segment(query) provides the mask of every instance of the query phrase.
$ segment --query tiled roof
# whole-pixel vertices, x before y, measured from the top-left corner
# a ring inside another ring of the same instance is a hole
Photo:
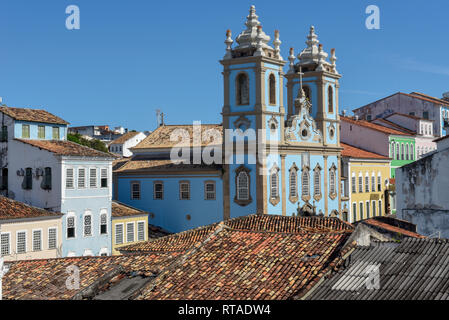
[[[178,255],[160,253],[162,254],[129,255],[125,256],[91,257],[61,258],[55,259],[18,261],[11,264],[8,271],[3,278],[3,298],[16,300],[21,299],[31,300],[40,299],[57,300],[72,299],[76,297],[79,293],[93,285],[100,279],[107,277],[111,273],[118,270],[125,272],[131,272],[144,271],[151,274],[157,274],[171,262]],[[80,289],[68,289],[66,284],[69,274],[67,271],[69,266],[75,266],[79,268]]]
[[[422,120],[429,121],[433,122],[435,120],[427,119],[426,119],[412,115],[406,114],[396,112],[394,113],[389,115],[384,118],[388,118],[394,115],[397,115],[405,117],[416,120]]]
[[[449,239],[426,239],[406,238],[400,243],[380,243],[376,246],[359,247],[351,253],[347,260],[347,267],[342,269],[330,278],[325,280],[311,291],[307,299],[316,300],[449,300],[449,270],[447,266],[449,262]],[[367,281],[373,284],[377,272],[374,272],[370,280],[368,272],[373,265],[379,268],[379,287],[367,287]]]
[[[57,124],[69,124],[66,121],[44,110],[24,108],[20,108],[8,107],[4,106],[0,107],[0,111],[7,115],[16,120],[34,122],[48,123]]]
[[[67,156],[75,156],[98,157],[115,158],[115,156],[109,153],[102,152],[79,144],[70,141],[64,140],[42,140],[14,139],[16,140],[53,153],[58,155]]]
[[[63,215],[60,213],[48,211],[43,209],[27,205],[27,204],[4,197],[5,196],[0,196],[0,220],[19,219],[27,218],[46,217],[53,217],[57,218]]]
[[[411,92],[411,93],[407,95],[411,96],[416,97],[420,99],[439,104],[443,104],[444,105],[449,106],[449,101],[448,101],[430,96],[422,93],[416,92]]]
[[[172,133],[177,129],[184,130],[189,134],[190,140],[190,145],[193,146],[193,140],[194,136],[193,131],[193,125],[165,125],[159,127],[150,134],[136,146],[132,148],[132,149],[165,148],[170,148],[180,143],[181,140],[173,141],[172,142],[170,138]],[[222,136],[223,127],[219,124],[201,124],[201,135],[203,136],[206,130],[217,130]],[[211,141],[203,141],[201,138],[201,145],[205,146],[211,143]]]
[[[387,160],[391,159],[382,155],[364,150],[345,143],[340,143],[341,147],[343,147],[344,148],[341,153],[342,156],[345,157],[357,158],[366,159],[376,159],[383,160]]]
[[[91,257],[22,261],[12,263],[4,278],[4,299],[58,299],[91,298],[110,285],[114,285],[127,274],[143,274],[149,277],[155,277],[151,281],[135,279],[139,286],[137,290],[132,289],[131,299],[286,299],[303,294],[313,286],[326,274],[341,265],[343,259],[353,248],[354,244],[347,241],[353,229],[352,225],[340,221],[336,218],[308,218],[252,215],[248,217],[237,218],[147,242],[147,246],[144,253],[107,257]],[[71,290],[66,288],[67,268],[72,265],[77,266],[80,271],[80,290]],[[118,293],[120,286],[111,288],[111,297]],[[123,285],[135,281],[128,278]]]
[[[112,201],[112,206],[111,213],[112,217],[124,217],[131,216],[148,214],[148,213],[144,211],[127,205],[117,201]]]
[[[426,237],[415,232],[410,231],[403,228],[379,221],[375,219],[365,219],[367,220],[362,220],[361,223],[374,227],[378,229],[384,230],[390,233],[395,233],[401,236],[419,238],[426,238]]]
[[[234,230],[249,231],[258,231],[288,233],[295,233],[304,231],[321,232],[351,232],[354,228],[352,225],[334,217],[294,217],[275,215],[249,215],[228,220],[223,222],[225,226]],[[175,234],[155,240],[151,240],[147,242],[143,242],[119,248],[121,252],[151,252],[184,251],[207,238],[215,229],[218,224],[214,224],[205,226]]]
[[[408,134],[402,131],[397,130],[393,129],[383,126],[364,120],[358,119],[360,120],[356,120],[352,118],[343,116],[339,116],[341,120],[349,123],[357,125],[388,134],[401,135],[408,135]]]
[[[212,235],[200,245],[191,250],[185,255],[186,259],[178,259],[171,266],[156,277],[154,281],[146,286],[133,298],[141,300],[165,299],[226,300],[256,300],[288,299],[307,291],[330,269],[336,267],[342,260],[339,255],[340,248],[348,237],[348,233],[315,233],[303,231],[296,233],[284,233],[257,231],[242,231],[225,228],[219,232]]]
[[[130,132],[123,134],[123,135],[116,139],[111,142],[110,141],[110,145],[115,144],[121,144],[125,143],[125,142],[139,134],[141,132]]]
[[[397,130],[401,131],[409,135],[416,135],[416,131],[411,130],[403,127],[395,123],[385,119],[379,118],[374,120],[373,121],[373,122],[376,121],[383,123],[381,125],[386,127],[390,126]]]
[[[172,171],[183,170],[202,170],[200,169],[209,170],[218,170],[222,167],[219,165],[208,165],[203,163],[201,164],[195,164],[173,163],[171,159],[164,160],[150,159],[152,160],[139,159],[135,158],[128,161],[124,164],[114,171],[117,172],[143,171],[150,171],[159,172],[162,170]]]

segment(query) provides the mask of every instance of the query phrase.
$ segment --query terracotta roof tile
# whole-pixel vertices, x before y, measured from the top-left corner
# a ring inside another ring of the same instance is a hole
[[[418,238],[426,238],[426,237],[415,232],[410,231],[396,226],[391,225],[375,219],[367,219],[360,222],[381,229],[391,232],[400,234],[404,236]]]
[[[385,119],[379,118],[374,120],[373,121],[373,122],[376,121],[383,123],[382,125],[385,125],[385,127],[392,126],[394,130],[395,129],[401,131],[409,135],[416,135],[416,131],[413,131],[403,127],[395,123]]]
[[[201,169],[210,170],[217,170],[221,169],[221,165],[193,164],[175,163],[170,160],[157,160],[155,159],[149,160],[133,158],[122,165],[117,169],[113,172],[119,172],[142,171],[154,171],[159,172],[162,170],[197,170]]]
[[[120,267],[125,272],[146,271],[152,273],[160,273],[178,254],[169,254],[161,253],[154,254],[100,257],[86,257],[64,258],[40,260],[29,260],[14,262],[10,265],[9,270],[5,275],[3,279],[3,298],[8,300],[12,299],[16,300],[20,299],[33,300],[41,299],[50,300],[58,300],[73,299],[81,291],[95,284],[96,281]],[[80,289],[68,289],[66,283],[68,274],[66,269],[71,266],[75,266],[79,268]]]
[[[188,258],[175,260],[172,266],[161,273],[134,298],[144,300],[174,299],[217,300],[274,300],[289,299],[295,295],[307,290],[327,273],[331,263],[335,263],[339,259],[338,252],[348,237],[348,233],[315,233],[303,231],[296,233],[285,233],[254,231],[244,231],[225,228],[220,232],[211,236],[199,246],[190,250],[184,257]]]
[[[70,141],[64,140],[42,140],[14,139],[20,142],[34,146],[44,150],[49,151],[58,155],[69,156],[77,156],[96,157],[100,157],[115,158],[115,156],[109,153],[102,152],[79,144]]]
[[[62,119],[52,114],[45,110],[34,109],[24,108],[20,108],[8,107],[4,106],[0,107],[0,111],[7,115],[16,120],[35,122],[49,123],[56,124],[70,124]]]
[[[193,140],[194,136],[193,131],[193,125],[165,125],[159,127],[150,134],[142,141],[136,146],[132,149],[162,148],[170,148],[180,143],[180,141],[171,141],[170,137],[173,132],[178,129],[182,130],[186,130],[189,135],[190,139],[190,145],[193,146]],[[215,130],[222,135],[223,127],[219,124],[201,124],[201,132],[202,136],[207,130]],[[202,141],[202,146],[205,146],[211,143],[213,141]],[[221,138],[221,136],[215,138],[215,142],[217,138]]]
[[[390,158],[384,156],[379,154],[364,150],[345,143],[340,143],[341,147],[343,147],[344,148],[341,153],[342,156],[345,157],[357,158],[366,159],[372,159],[389,160]]]
[[[250,215],[231,219],[223,222],[225,226],[235,230],[252,231],[278,232],[283,233],[293,233],[306,231],[319,232],[351,232],[354,227],[350,224],[343,221],[337,218],[317,217],[294,217],[274,215]],[[130,252],[148,252],[185,251],[195,244],[204,240],[214,231],[218,223],[205,226],[175,234],[155,240],[151,240],[147,242],[142,242],[128,246],[120,247],[121,253]]]
[[[139,215],[143,215],[148,214],[148,213],[144,211],[127,205],[117,201],[112,201],[112,206],[111,213],[112,217],[122,217]]]
[[[405,132],[393,129],[380,125],[364,120],[356,120],[352,118],[343,116],[339,116],[341,120],[349,123],[357,125],[388,134],[401,135],[410,135],[406,133]]]
[[[123,135],[116,139],[111,142],[110,141],[110,145],[115,144],[122,144],[126,142],[128,140],[134,137],[140,133],[141,132],[130,132],[123,134]]]
[[[27,218],[46,217],[53,217],[57,218],[63,215],[60,213],[48,211],[40,208],[34,207],[18,201],[12,200],[3,196],[0,196],[0,220],[19,219]]]

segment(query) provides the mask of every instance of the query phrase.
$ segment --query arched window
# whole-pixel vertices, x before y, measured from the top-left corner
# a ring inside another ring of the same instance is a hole
[[[354,172],[353,171],[351,179],[351,183],[352,193],[356,193],[356,177]]]
[[[400,160],[400,156],[399,143],[396,143],[396,160]]]
[[[375,174],[373,171],[371,179],[371,191],[374,192],[376,191],[376,183]]]
[[[401,160],[405,160],[404,157],[405,152],[404,151],[404,144],[401,144]]]
[[[331,169],[329,173],[329,193],[332,195],[336,194],[336,185],[335,172],[336,171]]]
[[[363,179],[362,174],[360,171],[358,179],[359,189],[358,188],[360,194],[361,193],[363,192]]]
[[[391,148],[390,152],[391,158],[394,158],[395,150],[395,144],[393,141],[391,144]]]
[[[308,170],[304,170],[302,174],[302,196],[309,196],[310,194],[310,179]]]
[[[274,105],[276,104],[276,80],[274,74],[270,74],[269,79],[269,104]]]
[[[271,193],[270,197],[273,199],[278,198],[279,196],[279,189],[278,178],[279,180],[278,172],[276,171],[272,173],[270,177],[271,189],[270,187],[271,192],[269,193]]]
[[[369,192],[370,188],[369,187],[369,175],[370,174],[366,173],[365,178],[365,192]]]
[[[407,143],[405,146],[405,160],[409,160],[409,147]]]
[[[415,159],[415,155],[414,157],[415,153],[414,146],[412,143],[410,146],[410,160],[414,160]]]
[[[240,200],[248,200],[249,198],[249,182],[248,175],[246,172],[242,171],[238,174],[237,181],[237,199]]]
[[[247,74],[243,73],[242,73],[240,74],[239,74],[236,81],[237,83],[237,95],[236,99],[237,105],[249,105],[249,82]]]
[[[329,113],[333,113],[333,90],[331,86],[328,86],[328,111]]]
[[[321,174],[320,170],[316,169],[315,168],[314,175],[314,195],[317,196],[321,195]]]
[[[293,168],[290,172],[289,181],[290,189],[290,193],[289,197],[292,198],[294,198],[298,196],[297,191],[297,171],[294,169]]]
[[[303,89],[306,97],[310,102],[311,100],[311,95],[310,88],[307,86],[303,86]]]

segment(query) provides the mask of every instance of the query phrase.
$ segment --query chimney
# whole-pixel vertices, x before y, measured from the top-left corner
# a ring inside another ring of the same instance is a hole
[[[449,101],[449,92],[447,92],[443,93],[442,101],[443,100]]]
[[[358,121],[359,120],[359,116],[357,115],[354,116],[355,121]]]
[[[2,96],[1,98],[0,96],[0,106],[2,104],[3,100]]]
[[[346,117],[346,112],[348,111],[344,110],[342,112],[342,116]]]

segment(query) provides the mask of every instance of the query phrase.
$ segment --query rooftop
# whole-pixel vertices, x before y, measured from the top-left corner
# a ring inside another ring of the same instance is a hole
[[[343,157],[347,157],[363,159],[371,159],[386,160],[390,160],[390,158],[384,156],[379,154],[364,150],[360,148],[344,143],[340,143],[341,147],[345,148],[343,149],[341,154]]]
[[[403,135],[411,135],[405,132],[390,128],[380,125],[364,120],[358,119],[360,120],[356,120],[350,117],[343,116],[339,116],[341,120],[346,122],[364,127],[381,132],[386,133],[384,134]]]
[[[336,218],[252,215],[237,218],[146,242],[147,246],[135,245],[140,253],[108,257],[86,257],[23,261],[13,262],[5,276],[3,291],[5,299],[103,299],[107,298],[140,299],[287,299],[297,295],[301,296],[334,268],[340,266],[345,256],[354,248],[354,244],[347,241],[353,230],[353,226]],[[77,266],[80,271],[80,288],[75,291],[66,288],[68,266]],[[129,291],[125,295],[122,289],[129,286]]]
[[[131,139],[140,133],[141,132],[127,132],[118,138],[109,143],[112,145],[113,144],[122,144]]]
[[[132,148],[136,150],[141,149],[147,149],[170,148],[178,144],[182,141],[181,134],[176,134],[179,132],[188,134],[187,138],[190,142],[190,146],[193,146],[194,133],[193,131],[194,125],[162,125],[155,130],[150,134],[136,146]],[[219,124],[201,124],[201,135],[199,138],[201,142],[201,146],[206,146],[215,140],[220,146],[221,143],[223,127]],[[216,138],[213,134],[209,139],[204,139],[208,133],[217,133]],[[171,139],[172,133],[176,139]],[[214,140],[211,139],[213,135]]]
[[[70,124],[62,119],[52,114],[45,110],[34,109],[26,108],[18,108],[2,106],[0,107],[0,111],[7,115],[16,120],[22,121],[37,122],[44,123],[61,124],[65,125]]]
[[[130,206],[114,200],[112,202],[112,211],[111,213],[112,217],[125,217],[130,216],[143,215],[148,214],[148,213],[144,211]]]
[[[416,120],[421,120],[433,122],[435,120],[427,119],[426,119],[412,115],[406,114],[396,112],[394,113],[389,115],[384,118],[388,118],[392,116],[397,115],[405,117]]]
[[[411,231],[404,228],[399,225],[395,225],[376,219],[372,218],[370,219],[366,219],[359,222],[375,228],[376,229],[380,229],[381,231],[385,231],[389,233],[394,233],[401,236],[402,237],[425,238],[427,238],[425,236],[421,235],[416,232]]]
[[[63,215],[60,213],[48,211],[43,209],[31,206],[24,203],[7,198],[3,196],[0,196],[0,220],[19,219],[29,218],[46,217],[53,217],[58,218]]]
[[[381,125],[386,127],[390,126],[397,130],[402,131],[405,133],[407,133],[409,135],[416,135],[416,131],[410,130],[399,125],[395,123],[385,119],[379,118],[372,120],[373,122],[375,121],[383,123]]]
[[[117,163],[114,172],[128,172],[135,171],[133,172],[144,171],[160,172],[163,170],[169,171],[186,170],[219,170],[222,166],[213,164],[210,165],[202,163],[203,164],[194,164],[176,163],[169,159],[157,160],[159,159],[140,159],[136,156],[131,159],[123,163]]]
[[[75,156],[96,157],[111,158],[115,158],[115,156],[111,154],[103,152],[66,140],[38,140],[18,139],[14,139],[21,142],[53,153],[58,155],[67,156]]]
[[[447,265],[449,261],[449,239],[428,239],[406,238],[400,243],[380,243],[375,246],[358,247],[346,258],[346,266],[314,288],[306,298],[312,300],[449,300],[449,269]],[[367,285],[370,270],[379,275],[379,286],[371,288]]]

